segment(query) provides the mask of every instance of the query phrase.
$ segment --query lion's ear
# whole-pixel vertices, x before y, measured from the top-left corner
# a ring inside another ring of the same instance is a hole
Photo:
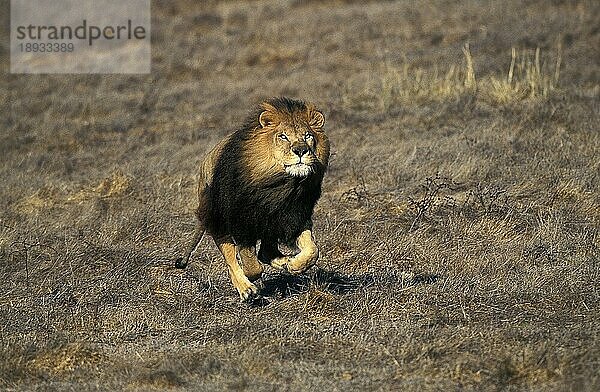
[[[263,128],[277,123],[277,116],[273,113],[267,110],[264,111],[259,114],[259,122],[260,124]]]
[[[321,129],[324,125],[325,121],[324,116],[321,112],[317,110],[313,110],[310,117],[309,124],[312,128],[317,129]]]

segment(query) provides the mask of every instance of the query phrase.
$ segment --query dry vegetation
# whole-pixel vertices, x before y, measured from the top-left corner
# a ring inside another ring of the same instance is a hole
[[[600,21],[597,1],[501,1],[455,2],[432,0],[415,5],[411,2],[296,1],[224,2],[160,1],[153,3],[153,71],[151,75],[8,75],[7,39],[2,40],[0,170],[0,389],[17,390],[357,390],[600,390],[600,250]],[[319,267],[296,279],[269,271],[263,283],[264,300],[248,306],[239,303],[214,244],[204,239],[189,269],[175,270],[172,263],[192,234],[196,169],[204,152],[242,120],[248,108],[265,97],[280,95],[307,98],[325,109],[334,156],[316,212],[315,231],[322,250]],[[5,12],[2,25],[4,37],[9,20]]]

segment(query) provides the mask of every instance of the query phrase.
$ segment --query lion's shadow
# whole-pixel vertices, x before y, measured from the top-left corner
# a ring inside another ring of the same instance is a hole
[[[264,275],[261,291],[262,300],[255,301],[254,306],[261,306],[267,303],[267,298],[285,298],[309,291],[311,286],[317,286],[321,289],[336,295],[346,295],[373,286],[396,287],[400,285],[404,287],[422,284],[432,284],[438,280],[440,276],[433,274],[425,274],[415,275],[408,279],[397,272],[387,271],[376,273],[344,274],[319,268],[314,269],[303,275],[294,275],[279,273]]]

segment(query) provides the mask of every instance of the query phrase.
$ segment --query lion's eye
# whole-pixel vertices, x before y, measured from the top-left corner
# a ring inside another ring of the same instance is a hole
[[[312,134],[308,133],[305,135],[305,139],[306,141],[311,140],[314,138]]]
[[[289,141],[288,137],[284,134],[280,134],[279,137],[282,140]]]

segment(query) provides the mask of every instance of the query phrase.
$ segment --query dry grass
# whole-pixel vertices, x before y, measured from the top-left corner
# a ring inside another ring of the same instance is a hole
[[[598,390],[600,386],[600,291],[600,204],[599,63],[598,3],[593,1],[451,2],[432,0],[415,5],[403,2],[306,1],[278,2],[153,2],[153,71],[151,75],[5,75],[1,85],[0,147],[0,389],[13,390],[443,390]],[[243,119],[248,109],[262,98],[279,95],[306,98],[326,109],[327,127],[334,153],[315,216],[315,232],[322,251],[318,267],[297,278],[268,271],[262,283],[263,300],[249,305],[239,304],[216,246],[204,239],[188,270],[174,270],[173,261],[193,234],[196,173],[202,155]]]
[[[495,106],[502,106],[536,100],[547,100],[554,94],[560,94],[559,82],[562,57],[560,46],[552,69],[546,60],[542,61],[540,47],[533,51],[523,50],[519,53],[513,46],[511,50],[511,61],[505,78],[490,75],[478,81],[473,58],[468,43],[461,49],[464,56],[463,64],[451,64],[444,72],[436,65],[430,70],[418,67],[412,67],[405,59],[400,67],[393,66],[386,62],[377,69],[373,70],[369,75],[377,75],[377,80],[372,76],[361,86],[357,86],[355,80],[349,82],[342,102],[350,109],[378,109],[385,112],[396,106],[418,103],[445,102],[455,100],[470,100],[479,99]],[[363,89],[359,94],[352,92]]]
[[[542,63],[540,47],[536,48],[534,56],[524,50],[519,56],[515,48],[511,48],[511,62],[506,79],[490,78],[488,94],[496,103],[503,104],[518,102],[527,99],[543,98],[547,99],[551,94],[557,90],[559,82],[561,62],[562,61],[560,45],[554,65],[554,69],[550,69],[546,62]]]

